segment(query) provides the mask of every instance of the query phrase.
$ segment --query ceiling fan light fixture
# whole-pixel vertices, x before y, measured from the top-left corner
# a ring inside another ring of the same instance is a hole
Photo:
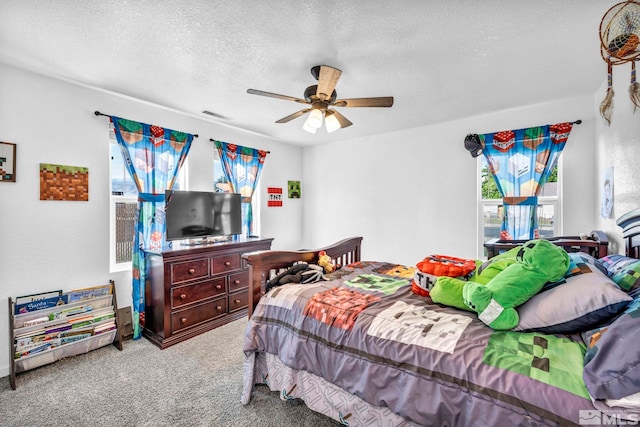
[[[321,127],[322,125],[323,117],[323,113],[320,109],[315,108],[313,109],[312,109],[306,121],[306,124],[311,127],[317,129]]]
[[[341,128],[340,122],[338,120],[335,116],[333,112],[333,111],[328,110],[326,113],[325,120],[325,125],[327,132],[331,133],[332,132]]]
[[[310,126],[308,122],[309,122],[309,118],[306,119],[303,125],[303,130],[310,133],[315,134],[317,130],[316,128]]]

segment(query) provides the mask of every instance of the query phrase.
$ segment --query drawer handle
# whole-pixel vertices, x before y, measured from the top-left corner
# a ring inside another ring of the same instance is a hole
[[[240,284],[240,280],[236,280],[238,279],[234,280],[234,283],[237,284],[235,285]]]
[[[195,269],[194,268],[190,268],[188,271],[189,274],[193,274],[195,273]]]
[[[219,311],[223,310],[222,309],[222,306],[218,306],[215,308]]]
[[[231,262],[229,261],[227,261],[223,264],[228,267],[229,266],[231,265]]]
[[[180,295],[180,299],[184,300],[185,299],[187,298],[187,295],[183,293],[183,294]]]
[[[187,318],[186,317],[182,317],[180,320],[183,324],[187,322]]]
[[[234,303],[239,304],[241,301],[242,300],[236,299],[235,298]]]
[[[222,290],[222,285],[218,284],[217,286],[216,284],[216,289],[220,290],[221,288]]]

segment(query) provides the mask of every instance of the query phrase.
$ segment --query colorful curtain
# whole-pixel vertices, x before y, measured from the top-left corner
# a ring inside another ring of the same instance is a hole
[[[480,145],[498,189],[503,198],[504,210],[500,238],[504,240],[526,240],[539,238],[537,219],[538,196],[555,165],[564,147],[572,129],[572,122],[478,135]]]
[[[134,339],[141,338],[141,330],[144,325],[145,301],[145,251],[160,251],[164,243],[165,229],[165,191],[173,188],[179,169],[183,165],[192,143],[193,135],[168,129],[111,116],[117,140],[126,165],[138,191],[138,216],[132,256],[132,284]]]
[[[253,235],[253,215],[251,202],[253,194],[268,152],[219,141],[214,141],[223,167],[224,173],[231,187],[231,192],[240,193],[242,196],[242,219],[243,235]]]

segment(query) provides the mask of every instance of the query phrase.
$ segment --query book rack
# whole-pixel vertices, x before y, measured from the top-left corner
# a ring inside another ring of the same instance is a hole
[[[12,389],[16,390],[16,374],[58,361],[63,358],[74,356],[111,344],[122,350],[121,319],[119,319],[114,282],[110,280],[108,284],[61,294],[66,303],[61,305],[39,307],[37,300],[22,313],[16,313],[16,304],[19,310],[23,305],[9,297],[9,338],[10,384]]]

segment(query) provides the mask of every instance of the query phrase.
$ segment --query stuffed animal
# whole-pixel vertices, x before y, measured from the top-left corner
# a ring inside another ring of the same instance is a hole
[[[438,278],[442,276],[466,278],[476,269],[479,261],[435,254],[427,256],[421,261],[416,264],[417,269],[415,273],[412,285],[412,291],[417,294],[423,296],[428,296]]]
[[[517,326],[519,319],[518,313],[514,308],[525,302],[541,290],[545,283],[560,280],[569,268],[570,260],[565,250],[545,240],[531,240],[522,245],[517,252],[514,262],[485,284],[472,281],[465,283],[463,289],[463,299],[466,306],[478,313],[480,321],[497,330],[508,330]]]
[[[516,261],[516,256],[521,247],[518,246],[496,256],[485,262],[476,261],[477,266],[475,270],[469,278],[465,280],[454,277],[438,277],[430,291],[430,295],[433,302],[465,310],[474,311],[464,303],[463,294],[463,289],[468,280],[485,285],[498,274]]]
[[[318,265],[319,265],[324,268],[324,273],[329,273],[333,272],[336,268],[335,264],[333,262],[329,256],[327,255],[325,251],[320,251],[318,255],[319,259],[318,260]]]
[[[299,283],[304,284],[317,282],[321,280],[327,280],[323,274],[323,268],[318,265],[303,263],[305,262],[299,262],[288,269],[275,276],[266,283],[266,291],[268,291],[274,287],[290,283]]]

